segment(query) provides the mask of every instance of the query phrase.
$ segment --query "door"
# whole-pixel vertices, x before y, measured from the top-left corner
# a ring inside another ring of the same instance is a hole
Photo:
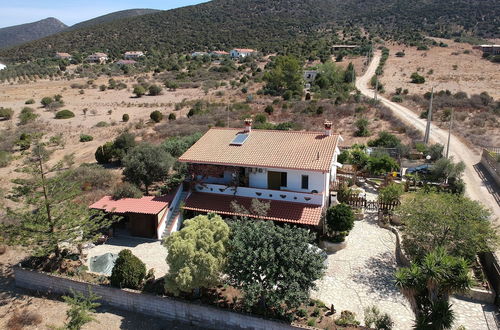
[[[281,184],[281,172],[278,172],[268,171],[268,189],[279,190],[280,190]]]

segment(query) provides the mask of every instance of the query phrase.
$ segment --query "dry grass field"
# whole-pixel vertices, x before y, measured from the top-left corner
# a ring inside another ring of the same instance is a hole
[[[469,95],[476,94],[486,91],[495,99],[500,99],[500,65],[483,59],[481,51],[473,49],[471,45],[463,43],[457,43],[451,40],[435,38],[436,42],[444,42],[449,47],[433,47],[426,51],[420,51],[413,47],[409,47],[393,44],[388,45],[390,55],[384,68],[384,73],[381,80],[384,84],[386,92],[393,93],[399,87],[409,90],[409,94],[421,94],[430,91],[432,86],[436,90],[449,90],[453,93],[463,91]],[[413,72],[417,72],[426,78],[425,84],[414,84],[410,83],[410,77]],[[395,54],[400,51],[405,51],[405,57],[396,57]]]

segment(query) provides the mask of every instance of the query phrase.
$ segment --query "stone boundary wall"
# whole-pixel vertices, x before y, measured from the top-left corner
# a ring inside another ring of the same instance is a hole
[[[488,150],[484,149],[483,150],[481,160],[481,164],[487,169],[488,173],[492,176],[498,187],[500,187],[500,163],[497,162],[490,154]]]
[[[205,328],[224,329],[262,329],[277,330],[310,329],[315,328],[292,325],[282,322],[261,318],[246,314],[233,312],[210,306],[193,303],[170,298],[146,294],[133,290],[121,289],[105,286],[97,285],[27,269],[15,265],[14,272],[16,286],[32,290],[60,294],[66,294],[73,290],[87,294],[89,290],[101,297],[100,302],[125,310],[136,312],[149,316],[153,316],[170,320],[180,321]]]

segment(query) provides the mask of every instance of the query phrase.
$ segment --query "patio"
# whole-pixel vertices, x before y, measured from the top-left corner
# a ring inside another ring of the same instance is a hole
[[[146,265],[147,270],[153,268],[156,278],[164,276],[168,271],[168,266],[166,262],[167,250],[161,243],[161,241],[127,236],[118,236],[110,239],[103,245],[98,245],[85,251],[87,255],[86,261],[86,265],[89,266],[89,260],[93,257],[102,255],[106,253],[111,253],[118,254],[121,250],[126,249],[131,250],[133,254],[143,261]]]
[[[393,233],[378,226],[376,213],[368,212],[363,221],[355,221],[355,225],[346,240],[347,244],[346,248],[328,256],[328,266],[325,276],[317,283],[318,289],[312,293],[312,297],[324,301],[328,307],[333,304],[338,314],[344,310],[349,310],[355,313],[359,321],[364,325],[364,308],[374,305],[378,307],[381,311],[390,315],[395,323],[394,329],[402,330],[411,329],[414,321],[414,316],[408,302],[393,283],[394,273],[396,269],[395,250],[395,237]],[[467,329],[488,330],[494,322],[490,320],[493,316],[493,306],[485,305],[464,299],[453,297],[450,301],[453,305],[456,318],[453,329],[463,324]]]

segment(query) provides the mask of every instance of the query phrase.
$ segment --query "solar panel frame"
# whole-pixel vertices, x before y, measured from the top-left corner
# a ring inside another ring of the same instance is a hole
[[[248,138],[249,136],[249,134],[245,133],[239,133],[241,134],[237,134],[233,140],[231,141],[230,145],[243,145]]]

